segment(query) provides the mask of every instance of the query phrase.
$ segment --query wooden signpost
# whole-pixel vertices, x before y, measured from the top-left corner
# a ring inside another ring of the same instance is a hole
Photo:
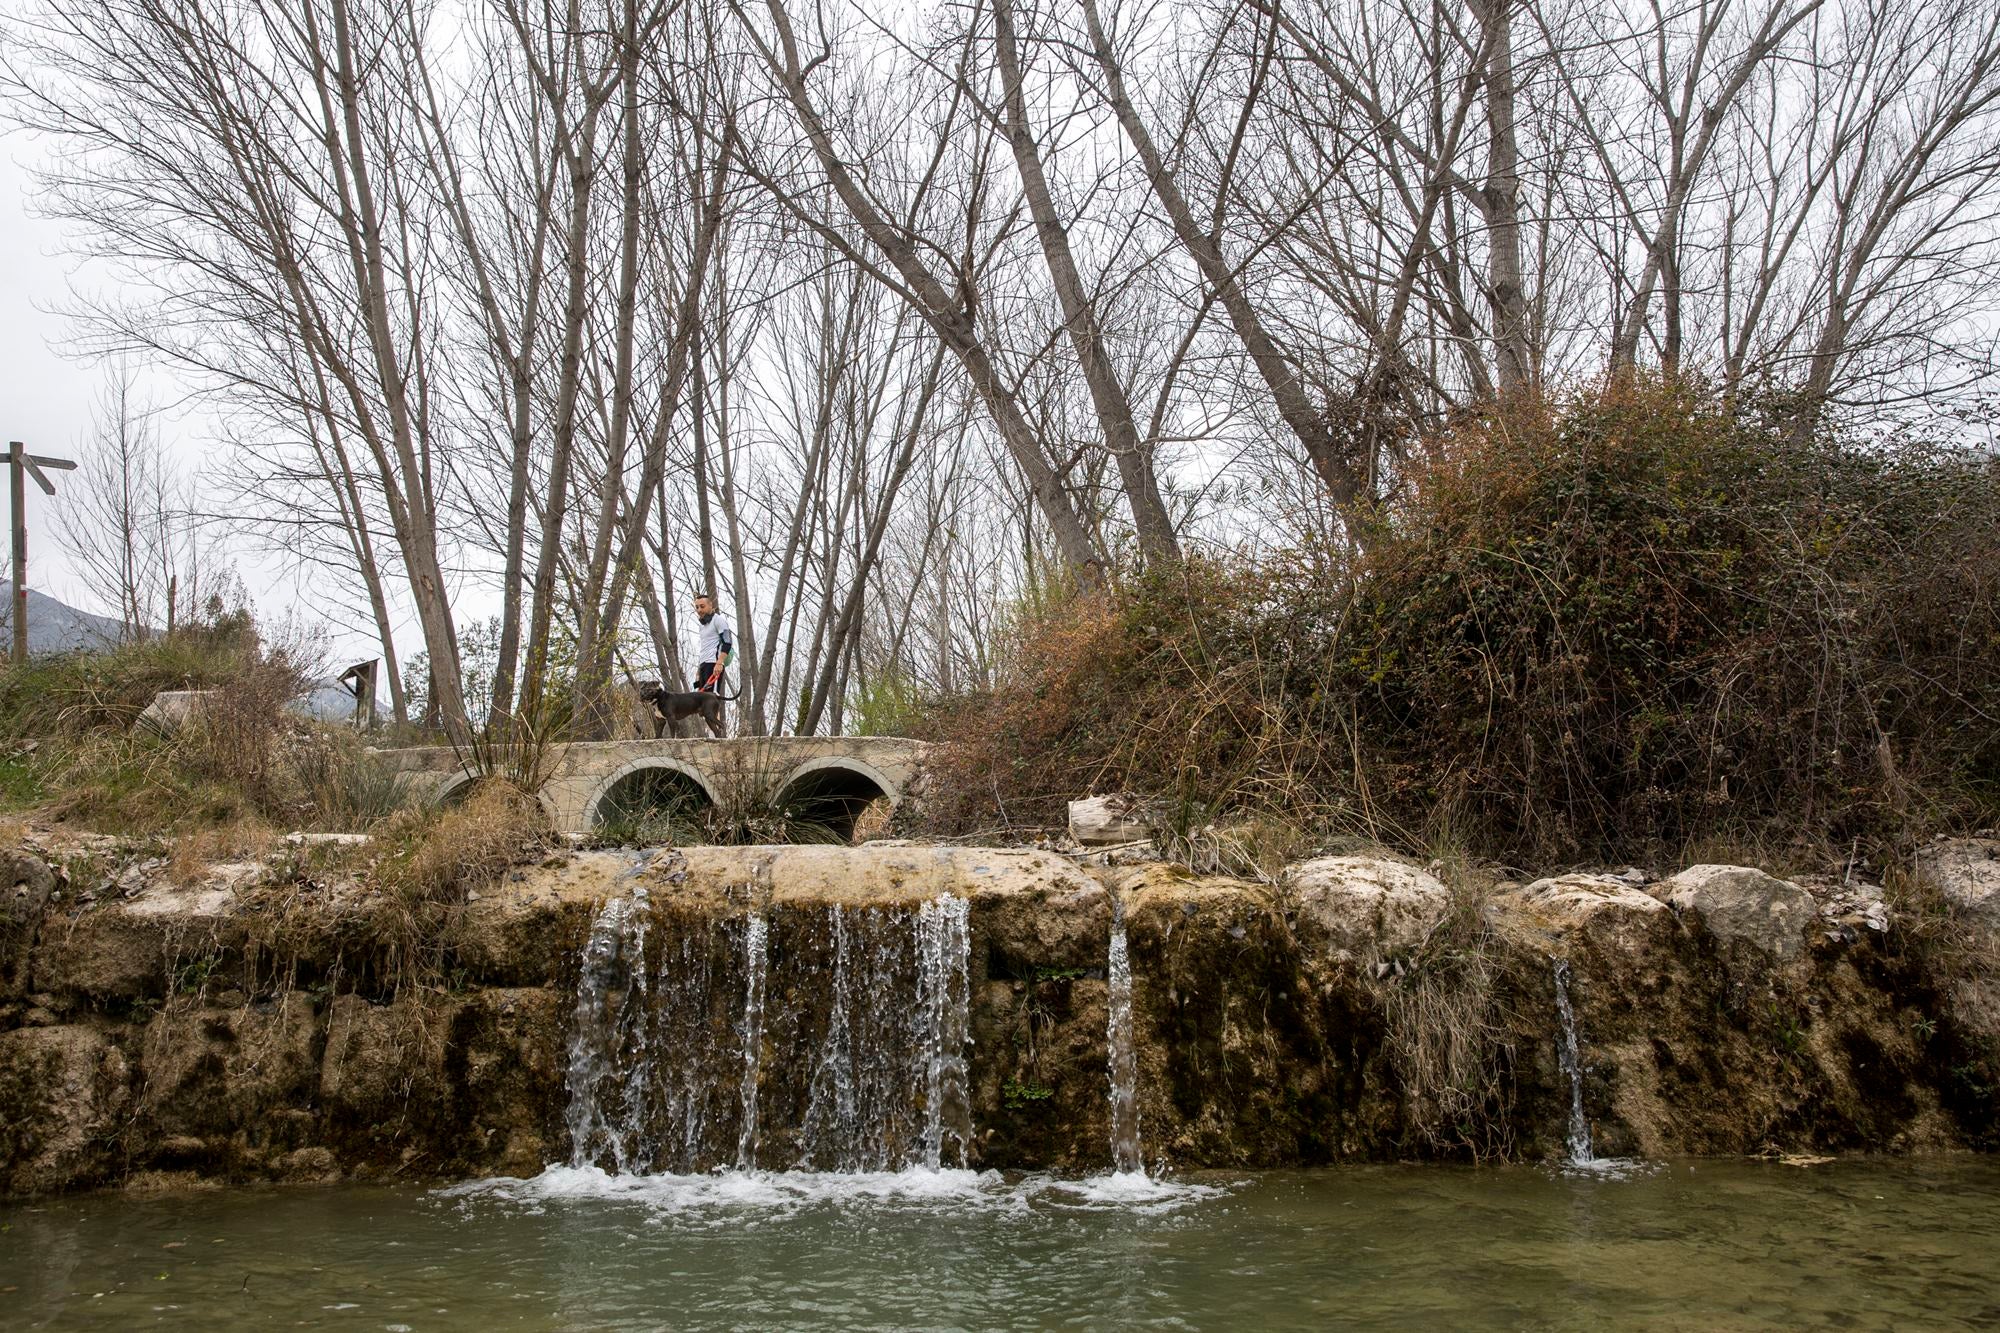
[[[27,454],[23,442],[10,441],[8,455],[12,509],[12,661],[17,664],[25,663],[28,655],[27,594],[26,574],[27,534],[25,511],[25,477],[30,474],[47,495],[55,495],[55,485],[42,469],[73,470],[78,465],[72,460]]]

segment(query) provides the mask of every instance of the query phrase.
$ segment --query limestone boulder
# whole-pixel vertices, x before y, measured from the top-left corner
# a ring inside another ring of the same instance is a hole
[[[45,860],[27,850],[0,853],[0,1002],[23,993],[29,982],[29,957],[47,906],[58,885],[55,871]]]
[[[1287,868],[1280,880],[1281,891],[1299,930],[1323,939],[1330,948],[1356,953],[1371,951],[1400,954],[1417,948],[1450,909],[1451,893],[1440,880],[1420,868],[1400,861],[1362,855],[1318,857]]]
[[[210,690],[159,691],[134,722],[134,730],[169,738],[202,720],[218,692]]]
[[[1537,927],[1560,935],[1577,934],[1590,936],[1625,949],[1636,949],[1667,915],[1666,905],[1625,877],[1600,874],[1574,873],[1537,880],[1503,897],[1496,903],[1502,914],[1517,914]]]
[[[593,918],[607,899],[626,894],[647,866],[645,860],[628,853],[578,853],[509,872],[500,883],[477,893],[459,910],[451,938],[455,960],[474,983],[507,987],[543,984],[550,978],[563,976],[574,960]]]
[[[1695,915],[1713,935],[1724,939],[1743,942],[1786,962],[1796,959],[1805,951],[1808,930],[1818,916],[1816,903],[1803,888],[1750,867],[1722,865],[1696,865],[1680,872],[1662,886],[1669,904],[1678,912]]]
[[[1128,795],[1110,795],[1092,797],[1068,802],[1069,835],[1083,847],[1096,847],[1145,841],[1152,837],[1152,813],[1144,802]]]
[[[1917,855],[1918,871],[1930,879],[1962,918],[1987,930],[2000,931],[2000,838],[1962,838],[1937,841]]]
[[[125,1058],[96,1031],[80,1026],[22,1028],[0,1034],[0,1195],[32,1195],[91,1184],[110,1166],[112,1142],[128,1103]]]
[[[35,944],[32,968],[33,990],[76,996],[97,1004],[126,1004],[135,1000],[203,989],[241,966],[248,933],[248,920],[238,912],[234,886],[206,881],[191,887],[157,882],[135,892],[131,898],[46,922]]]

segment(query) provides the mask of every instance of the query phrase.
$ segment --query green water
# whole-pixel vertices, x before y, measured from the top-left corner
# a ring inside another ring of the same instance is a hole
[[[1199,1176],[1200,1189],[1157,1196],[1112,1185],[970,1176],[611,1178],[585,1171],[451,1192],[369,1187],[219,1192],[148,1199],[96,1195],[0,1209],[0,1326],[11,1328],[777,1328],[1321,1327],[1966,1328],[2000,1325],[2000,1163],[1954,1159],[1794,1166],[1736,1162],[1676,1163],[1626,1178],[1574,1177],[1533,1169],[1373,1168]]]

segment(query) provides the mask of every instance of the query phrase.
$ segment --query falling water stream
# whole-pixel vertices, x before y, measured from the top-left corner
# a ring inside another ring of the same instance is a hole
[[[614,1171],[638,1168],[635,1143],[614,1119],[617,1106],[645,1102],[652,1067],[648,993],[649,970],[644,964],[649,902],[643,886],[629,897],[611,900],[597,917],[583,952],[568,1058],[571,1095],[565,1116],[573,1147],[573,1165],[607,1157]]]
[[[745,924],[745,994],[742,1033],[743,1066],[740,1093],[740,1119],[736,1164],[742,1170],[754,1170],[756,1165],[759,1077],[764,1039],[764,994],[768,963],[768,924],[762,916],[751,916]]]
[[[971,1128],[966,1049],[970,1039],[968,970],[970,943],[968,903],[964,898],[943,896],[924,903],[918,915],[919,968],[918,975],[925,1074],[925,1122],[921,1164],[934,1171],[943,1166],[947,1136],[953,1140],[956,1163],[963,1166]]]
[[[650,899],[637,888],[602,907],[584,950],[568,1056],[570,1167],[624,1174],[781,1170],[856,1172],[962,1169],[969,1156],[970,933],[967,900],[949,894],[909,904],[858,908],[837,904],[726,916]]]
[[[1587,1167],[1597,1162],[1593,1149],[1589,1124],[1584,1110],[1582,1070],[1578,1029],[1569,991],[1570,970],[1567,961],[1559,959],[1553,965],[1556,1003],[1560,1026],[1558,1053],[1559,1064],[1569,1080],[1571,1103],[1566,1139],[1567,1159],[1570,1166]]]
[[[1132,981],[1123,908],[1114,895],[1112,924],[1107,961],[1107,989],[1109,1072],[1111,1119],[1111,1145],[1115,1172],[1121,1176],[1140,1175],[1144,1172],[1136,1098],[1137,1061],[1132,1012]]]

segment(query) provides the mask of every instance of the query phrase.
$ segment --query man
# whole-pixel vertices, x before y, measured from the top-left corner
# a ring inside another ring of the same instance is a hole
[[[700,663],[693,679],[693,688],[699,692],[719,694],[726,664],[733,653],[733,635],[727,618],[718,612],[713,594],[705,592],[696,596],[694,605],[700,625],[699,646]]]

